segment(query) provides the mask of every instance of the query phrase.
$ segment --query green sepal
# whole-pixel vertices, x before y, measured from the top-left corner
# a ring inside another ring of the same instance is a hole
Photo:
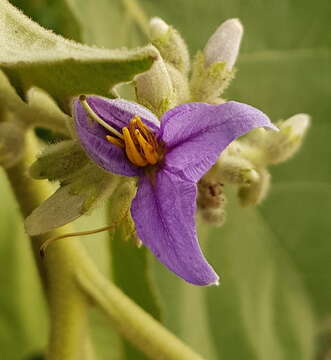
[[[226,67],[226,63],[222,62],[214,63],[207,67],[205,65],[205,58],[202,52],[198,52],[195,59],[192,69],[191,86],[191,91],[192,101],[197,101],[201,102],[214,103],[214,102],[219,103],[219,97],[223,94],[224,90],[228,87],[235,74],[234,70],[229,71]]]
[[[78,142],[74,140],[67,140],[56,144],[48,146],[45,150],[31,166],[29,172],[30,176],[36,179],[47,179],[51,181],[58,180],[65,180],[88,163],[88,158]]]
[[[29,235],[38,235],[71,222],[95,208],[97,204],[109,197],[118,185],[120,177],[105,172],[92,163],[88,163],[87,165],[67,178],[62,182],[60,187],[51,197],[46,200],[27,217],[25,221],[25,226],[26,230]]]

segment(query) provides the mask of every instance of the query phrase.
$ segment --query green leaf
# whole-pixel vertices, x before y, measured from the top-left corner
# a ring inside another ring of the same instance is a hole
[[[47,91],[62,107],[68,111],[68,103],[69,97],[83,93],[92,93],[102,95],[107,95],[111,87],[118,83],[131,80],[136,74],[148,70],[152,64],[155,57],[155,50],[152,46],[134,50],[111,50],[85,46],[65,39],[44,29],[26,17],[5,0],[0,0],[0,27],[1,31],[0,46],[2,50],[0,56],[0,68],[4,71],[19,94],[23,97],[25,92],[32,86],[37,86]]]
[[[1,356],[3,359],[20,360],[44,351],[46,345],[47,335],[47,323],[46,306],[29,242],[24,233],[23,226],[23,222],[18,213],[16,203],[3,173],[0,168],[0,196],[2,205],[0,209],[0,279],[1,283],[0,302],[0,340]]]

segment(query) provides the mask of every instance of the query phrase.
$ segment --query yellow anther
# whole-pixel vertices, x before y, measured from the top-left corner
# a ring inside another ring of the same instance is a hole
[[[157,163],[159,159],[159,157],[157,153],[151,144],[148,143],[144,137],[137,128],[135,131],[136,140],[137,139],[144,155],[149,164],[153,165]]]
[[[131,136],[129,129],[125,126],[122,130],[124,138],[125,146],[126,153],[130,161],[134,164],[138,166],[146,166],[148,163],[146,159],[140,154]]]
[[[109,135],[107,135],[106,138],[107,141],[119,147],[124,148],[125,148],[125,146],[122,140]]]

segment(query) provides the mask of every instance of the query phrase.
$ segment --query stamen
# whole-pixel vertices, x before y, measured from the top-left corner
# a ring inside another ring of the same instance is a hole
[[[144,137],[137,128],[135,131],[135,134],[138,141],[149,164],[154,165],[158,162],[159,158],[159,157],[153,146],[148,143]]]
[[[146,159],[140,154],[133,140],[130,132],[128,128],[125,126],[122,130],[124,137],[124,138],[126,153],[130,161],[134,164],[138,166],[146,166],[148,163]]]
[[[109,135],[107,135],[106,138],[106,140],[115,145],[122,148],[125,148],[125,146],[123,142],[123,140],[119,139]]]
[[[110,125],[107,123],[96,114],[89,105],[86,100],[86,96],[84,95],[80,95],[79,98],[79,100],[82,106],[87,113],[89,117],[93,120],[97,122],[102,126],[121,139],[123,139],[124,138],[122,134]]]

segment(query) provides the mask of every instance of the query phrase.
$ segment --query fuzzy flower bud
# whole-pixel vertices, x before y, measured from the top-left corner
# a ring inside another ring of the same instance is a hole
[[[190,96],[190,90],[188,81],[186,76],[172,65],[170,64],[166,64],[166,67],[172,83],[174,92],[174,99],[175,105],[183,104],[184,103],[189,102]]]
[[[206,223],[211,224],[216,226],[220,226],[224,224],[225,218],[225,213],[226,199],[225,195],[223,191],[223,185],[217,181],[201,179],[198,184],[198,194],[197,203],[199,211],[200,216]]]
[[[189,70],[190,66],[190,59],[189,54],[186,43],[178,32],[172,27],[167,24],[161,19],[157,17],[151,19],[149,26],[150,26],[150,38],[153,45],[157,47],[161,55],[165,62],[172,65],[182,73],[187,74]]]
[[[259,181],[253,183],[248,185],[244,185],[239,188],[238,194],[240,202],[243,207],[250,205],[257,205],[261,203],[265,198],[269,190],[270,186],[271,177],[269,172],[266,169],[262,168],[258,170],[259,177]]]
[[[244,185],[250,184],[259,181],[259,174],[254,168],[253,164],[249,161],[239,156],[233,156],[229,155],[225,152],[217,162],[214,166],[213,171],[218,180],[225,184]]]
[[[229,19],[222,24],[211,37],[207,43],[203,52],[198,52],[192,67],[191,88],[192,96],[192,100],[214,104],[223,102],[220,97],[224,91],[229,85],[234,76],[234,72],[233,68],[239,52],[240,44],[243,33],[243,27],[238,19]]]
[[[236,61],[239,51],[241,41],[243,34],[243,27],[241,23],[238,19],[230,19],[222,23],[208,41],[204,50],[205,62],[206,67],[218,62],[222,62],[226,63],[227,70],[231,71]]]
[[[166,35],[169,29],[169,25],[160,18],[158,17],[153,17],[150,21],[149,28],[150,26],[150,37],[152,41],[156,39],[160,38]]]
[[[287,160],[291,157],[298,151],[302,144],[305,135],[310,125],[310,119],[309,115],[305,114],[296,114],[287,120],[279,124],[278,124],[280,131],[272,134],[268,132],[268,136],[265,139],[265,155],[269,164],[275,164],[280,163]]]
[[[137,76],[135,81],[136,85],[136,94],[138,102],[146,107],[159,116],[174,106],[174,90],[172,84],[172,82],[165,64],[160,55],[159,58],[154,63],[149,71]]]
[[[226,216],[226,212],[223,207],[219,207],[221,208],[212,209],[214,208],[208,209],[204,209],[199,212],[202,219],[206,224],[209,224],[215,226],[220,227],[225,224]]]

